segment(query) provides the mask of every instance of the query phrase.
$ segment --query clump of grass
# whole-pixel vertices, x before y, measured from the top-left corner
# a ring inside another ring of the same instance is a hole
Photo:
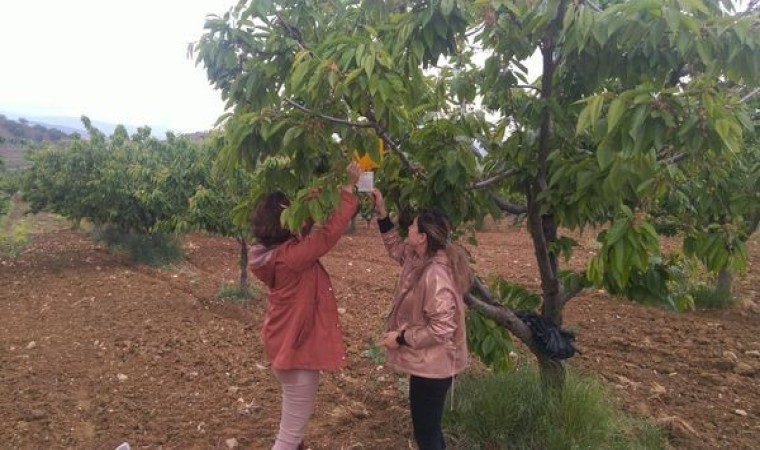
[[[182,249],[175,236],[166,234],[143,234],[108,227],[95,229],[92,235],[94,239],[104,242],[111,250],[125,252],[132,262],[156,267],[163,266],[182,260],[183,255]]]
[[[596,448],[613,449],[649,449],[664,448],[665,441],[661,430],[648,422],[630,417],[618,410],[609,393],[598,381],[568,373],[564,389],[546,387],[535,372],[525,368],[506,373],[464,376],[456,381],[453,410],[446,408],[444,424],[453,449],[576,449]]]
[[[362,357],[370,360],[373,364],[377,365],[381,365],[385,363],[385,351],[380,345],[372,343],[361,352]]]
[[[14,258],[18,256],[31,241],[32,233],[32,220],[29,216],[25,215],[25,206],[21,201],[19,196],[7,197],[4,211],[0,211],[0,257],[9,258]],[[0,197],[5,195],[0,191]]]
[[[2,192],[0,192],[0,218],[2,218],[10,209],[10,197],[6,194]]]
[[[258,297],[259,291],[253,285],[241,286],[238,284],[222,284],[217,292],[217,299],[230,300],[242,303],[247,302]]]
[[[729,292],[714,286],[700,285],[692,288],[691,295],[693,297],[695,306],[698,309],[723,309],[731,307],[736,304],[736,298]]]
[[[17,257],[23,250],[31,240],[31,227],[29,218],[25,218],[9,226],[6,222],[9,216],[0,218],[0,257],[13,258]]]

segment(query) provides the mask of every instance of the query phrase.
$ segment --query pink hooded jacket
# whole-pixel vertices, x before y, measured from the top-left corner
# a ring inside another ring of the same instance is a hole
[[[386,331],[396,331],[405,330],[404,337],[407,343],[394,350],[388,350],[386,361],[389,366],[399,371],[421,377],[439,379],[451,377],[463,371],[468,365],[468,354],[465,323],[465,309],[462,296],[454,282],[448,258],[443,250],[430,257],[421,258],[403,241],[394,229],[382,234],[384,244],[390,256],[402,265],[391,311],[386,322]]]
[[[318,259],[335,245],[343,234],[357,208],[358,200],[353,194],[341,191],[341,203],[323,225],[304,237],[294,237],[276,247],[268,248],[261,245],[253,245],[249,253],[249,270],[269,288],[267,308],[261,334],[268,360],[274,368],[282,370],[297,369],[322,370],[335,370],[345,366],[345,351],[339,323],[336,302],[329,275]]]

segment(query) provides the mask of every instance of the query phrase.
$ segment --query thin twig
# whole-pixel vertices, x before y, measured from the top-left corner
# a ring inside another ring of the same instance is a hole
[[[690,154],[683,152],[672,156],[668,158],[658,158],[658,162],[661,162],[667,164],[675,164],[688,158]]]
[[[760,0],[751,0],[748,5],[746,10],[739,14],[740,18],[750,14],[759,6],[760,6]]]
[[[602,13],[603,9],[591,0],[587,0],[583,2],[583,4],[588,6],[589,8],[598,13]]]
[[[297,103],[294,101],[287,98],[282,99],[290,105],[306,113],[330,122],[338,124],[346,125],[351,127],[360,128],[374,128],[375,124],[368,122],[355,122],[348,120],[325,115],[317,112]]]

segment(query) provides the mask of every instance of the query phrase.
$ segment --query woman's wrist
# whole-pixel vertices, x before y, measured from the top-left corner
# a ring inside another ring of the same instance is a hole
[[[354,186],[352,185],[343,185],[341,188],[341,190],[347,193],[353,194],[354,192]]]
[[[403,329],[398,332],[398,333],[396,337],[396,343],[400,346],[408,345],[408,344],[405,338],[405,330]]]
[[[387,213],[385,217],[379,217],[377,220],[378,227],[381,234],[384,234],[388,232],[393,229],[394,226]]]

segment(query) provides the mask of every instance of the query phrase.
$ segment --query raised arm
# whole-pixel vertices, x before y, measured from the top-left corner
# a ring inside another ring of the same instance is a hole
[[[398,234],[386,211],[383,197],[381,192],[376,187],[372,193],[375,205],[375,212],[378,224],[386,250],[391,258],[403,265],[406,258],[407,252],[411,250]]]
[[[322,226],[291,247],[283,256],[283,262],[296,271],[303,270],[311,265],[333,247],[344,233],[357,208],[358,200],[353,192],[353,188],[358,178],[359,170],[355,163],[351,163],[348,168],[349,183],[341,188],[339,205]]]

